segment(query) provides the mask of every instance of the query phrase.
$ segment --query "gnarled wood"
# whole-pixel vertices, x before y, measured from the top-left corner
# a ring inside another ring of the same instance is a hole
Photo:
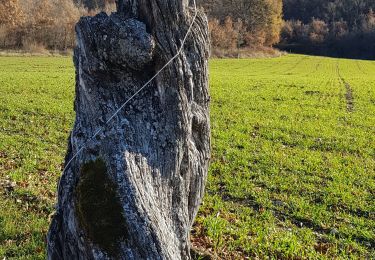
[[[176,54],[193,18],[194,10],[188,7],[188,0],[124,0],[118,2],[118,12],[108,16],[102,13],[94,17],[83,17],[76,26],[78,46],[75,51],[74,59],[76,70],[76,97],[75,104],[76,118],[69,142],[66,164],[86,144],[86,149],[79,153],[62,175],[58,192],[58,203],[48,236],[48,259],[189,259],[189,233],[203,196],[210,154],[210,133],[209,118],[207,22],[205,16],[199,13],[182,52],[158,77],[112,120],[96,138],[86,143],[104,124],[124,101],[130,97],[168,61]]]

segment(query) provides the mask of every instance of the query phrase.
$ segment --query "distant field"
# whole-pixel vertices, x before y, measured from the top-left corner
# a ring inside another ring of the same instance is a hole
[[[211,60],[211,106],[213,153],[206,196],[192,234],[193,245],[223,259],[263,258],[280,259],[375,259],[375,62],[337,59],[309,56],[289,55],[278,58],[239,60]],[[55,199],[56,182],[61,172],[68,134],[73,122],[74,74],[71,58],[0,57],[0,259],[45,259],[45,238]]]

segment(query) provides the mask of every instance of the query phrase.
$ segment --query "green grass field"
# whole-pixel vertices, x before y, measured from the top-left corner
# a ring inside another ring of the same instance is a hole
[[[211,106],[213,154],[205,200],[192,232],[193,245],[223,259],[264,258],[277,259],[375,259],[375,62],[293,55],[269,59],[211,60]],[[0,57],[0,259],[45,259],[45,237],[55,201],[56,182],[61,173],[67,138],[73,122],[74,74],[71,58]]]

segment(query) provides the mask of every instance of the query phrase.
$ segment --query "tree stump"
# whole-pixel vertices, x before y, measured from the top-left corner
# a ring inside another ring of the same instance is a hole
[[[67,167],[61,178],[58,191],[58,202],[48,235],[48,259],[190,259],[189,233],[203,196],[207,174],[210,155],[209,97],[208,88],[208,34],[206,16],[199,12],[181,54],[106,125],[106,122],[124,102],[138,90],[177,53],[194,17],[194,11],[187,0],[120,0],[117,5],[117,12],[109,15],[101,13],[93,17],[83,17],[76,26],[77,42],[74,57],[76,72],[76,96],[75,103],[76,119],[69,141],[65,163]],[[90,140],[100,128],[104,129],[96,137]]]

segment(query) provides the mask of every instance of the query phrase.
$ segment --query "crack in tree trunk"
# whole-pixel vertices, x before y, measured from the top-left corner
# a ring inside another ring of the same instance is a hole
[[[181,54],[142,92],[105,127],[105,123],[123,102],[129,98],[169,60],[176,54],[192,20],[193,14],[186,0],[124,0],[117,3],[118,12],[108,16],[102,13],[94,17],[83,17],[77,25],[77,45],[74,56],[76,71],[76,98],[74,103],[76,118],[69,142],[66,163],[76,154],[80,147],[86,144],[86,149],[79,153],[62,175],[59,186],[57,208],[48,233],[48,259],[190,259],[189,233],[203,196],[207,174],[210,155],[209,97],[208,88],[208,41],[207,22],[203,13],[199,13]],[[101,126],[105,130],[93,140],[87,142]]]

